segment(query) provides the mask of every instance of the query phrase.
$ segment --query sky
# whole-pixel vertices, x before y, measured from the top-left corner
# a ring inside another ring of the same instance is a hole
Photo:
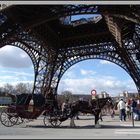
[[[67,90],[72,92],[72,94],[90,94],[92,89],[95,89],[97,92],[97,94],[103,92],[101,91],[105,91],[108,93],[113,96],[115,96],[124,91],[133,92],[137,92],[137,90],[135,84],[132,79],[127,73],[126,71],[117,65],[108,61],[103,60],[99,59],[91,59],[89,60],[85,60],[75,64],[66,71],[60,81],[58,88],[58,94],[61,94],[62,92]],[[29,56],[21,49],[16,47],[10,46],[7,45],[0,49],[0,86],[2,86],[6,83],[8,83],[14,85],[20,82],[27,83],[33,83],[34,79],[34,71],[32,62]]]
[[[60,82],[59,91],[68,90],[75,94],[91,94],[91,92],[94,88],[99,94],[103,91],[107,92],[108,93],[113,96],[115,96],[122,92],[126,91],[130,93],[133,92],[137,92],[137,90],[135,84],[132,79],[124,69],[123,69],[119,66],[111,62],[99,59],[89,59],[91,60],[86,60],[78,63],[74,65],[66,71],[62,78]]]
[[[30,58],[26,52],[21,49],[16,47],[10,46],[7,45],[7,46],[2,47],[0,50],[0,86],[2,86],[6,83],[8,83],[14,85],[15,85],[20,82],[27,83],[32,83],[34,79],[34,71],[32,62]]]

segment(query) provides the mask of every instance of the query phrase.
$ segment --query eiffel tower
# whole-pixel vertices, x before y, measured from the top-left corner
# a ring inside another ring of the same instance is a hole
[[[41,93],[46,96],[50,89],[53,89],[53,93],[57,94],[58,85],[63,74],[73,65],[81,61],[89,59],[101,59],[110,61],[116,64],[125,70],[131,77],[135,83],[139,94],[140,94],[140,5],[66,5],[10,5],[0,9],[0,48],[6,45],[10,45],[18,47],[24,50],[30,57],[33,63],[34,67],[35,78],[34,81],[33,94]],[[88,18],[83,18],[75,20],[72,18],[76,15],[94,15]]]

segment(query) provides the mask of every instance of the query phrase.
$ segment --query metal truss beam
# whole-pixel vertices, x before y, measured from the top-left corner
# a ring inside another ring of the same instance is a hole
[[[28,5],[27,7],[23,5],[15,5],[7,7],[1,10],[0,15],[0,47],[2,47],[6,44],[16,46],[24,50],[30,57],[33,63],[35,76],[34,83],[33,93],[36,94],[41,93],[46,96],[50,89],[53,88],[54,90],[54,94],[57,93],[58,85],[64,73],[73,65],[81,61],[89,59],[101,59],[110,61],[120,66],[131,76],[135,83],[140,94],[140,13],[139,6],[133,5],[120,6],[106,5],[100,6],[102,5],[56,5],[38,6]],[[65,26],[62,22],[70,22],[71,17],[74,15],[78,15],[82,14],[100,14],[103,18],[100,22],[95,25],[89,25],[77,27],[73,27]]]

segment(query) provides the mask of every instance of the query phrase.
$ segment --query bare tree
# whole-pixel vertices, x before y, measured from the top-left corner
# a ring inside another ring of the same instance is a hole
[[[28,93],[32,93],[33,88],[33,84],[29,83],[25,83],[26,85],[27,94]]]
[[[0,93],[3,93],[4,91],[4,87],[0,87]]]
[[[12,85],[8,83],[6,84],[5,84],[3,88],[3,92],[8,93],[10,94],[14,92],[14,88],[13,85]]]
[[[67,90],[65,91],[64,91],[61,93],[64,98],[64,100],[67,99],[71,100],[72,98],[72,92]]]
[[[31,93],[32,91],[32,85],[31,85],[28,83],[18,83],[15,87],[16,92],[19,93]]]

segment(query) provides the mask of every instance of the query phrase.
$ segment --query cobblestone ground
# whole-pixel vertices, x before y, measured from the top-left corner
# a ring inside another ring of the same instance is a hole
[[[70,127],[70,121],[69,119],[63,122],[60,126],[55,128],[51,126],[44,126],[43,119],[43,117],[39,117],[38,119],[28,123],[15,126],[11,127],[6,127],[1,124],[0,125],[0,138],[6,139],[4,138],[17,139],[21,138],[28,139],[32,138],[35,139],[84,139],[92,139],[96,138],[96,139],[100,138],[105,139],[116,139],[114,138],[121,139],[139,139],[140,137],[140,121],[135,121],[134,124],[134,128],[131,120],[127,120],[126,122],[120,122],[118,116],[117,116],[113,119],[109,116],[103,116],[103,121],[100,121],[101,128],[95,128],[94,125],[94,117],[92,116],[79,116],[81,120],[75,120],[76,127]]]

